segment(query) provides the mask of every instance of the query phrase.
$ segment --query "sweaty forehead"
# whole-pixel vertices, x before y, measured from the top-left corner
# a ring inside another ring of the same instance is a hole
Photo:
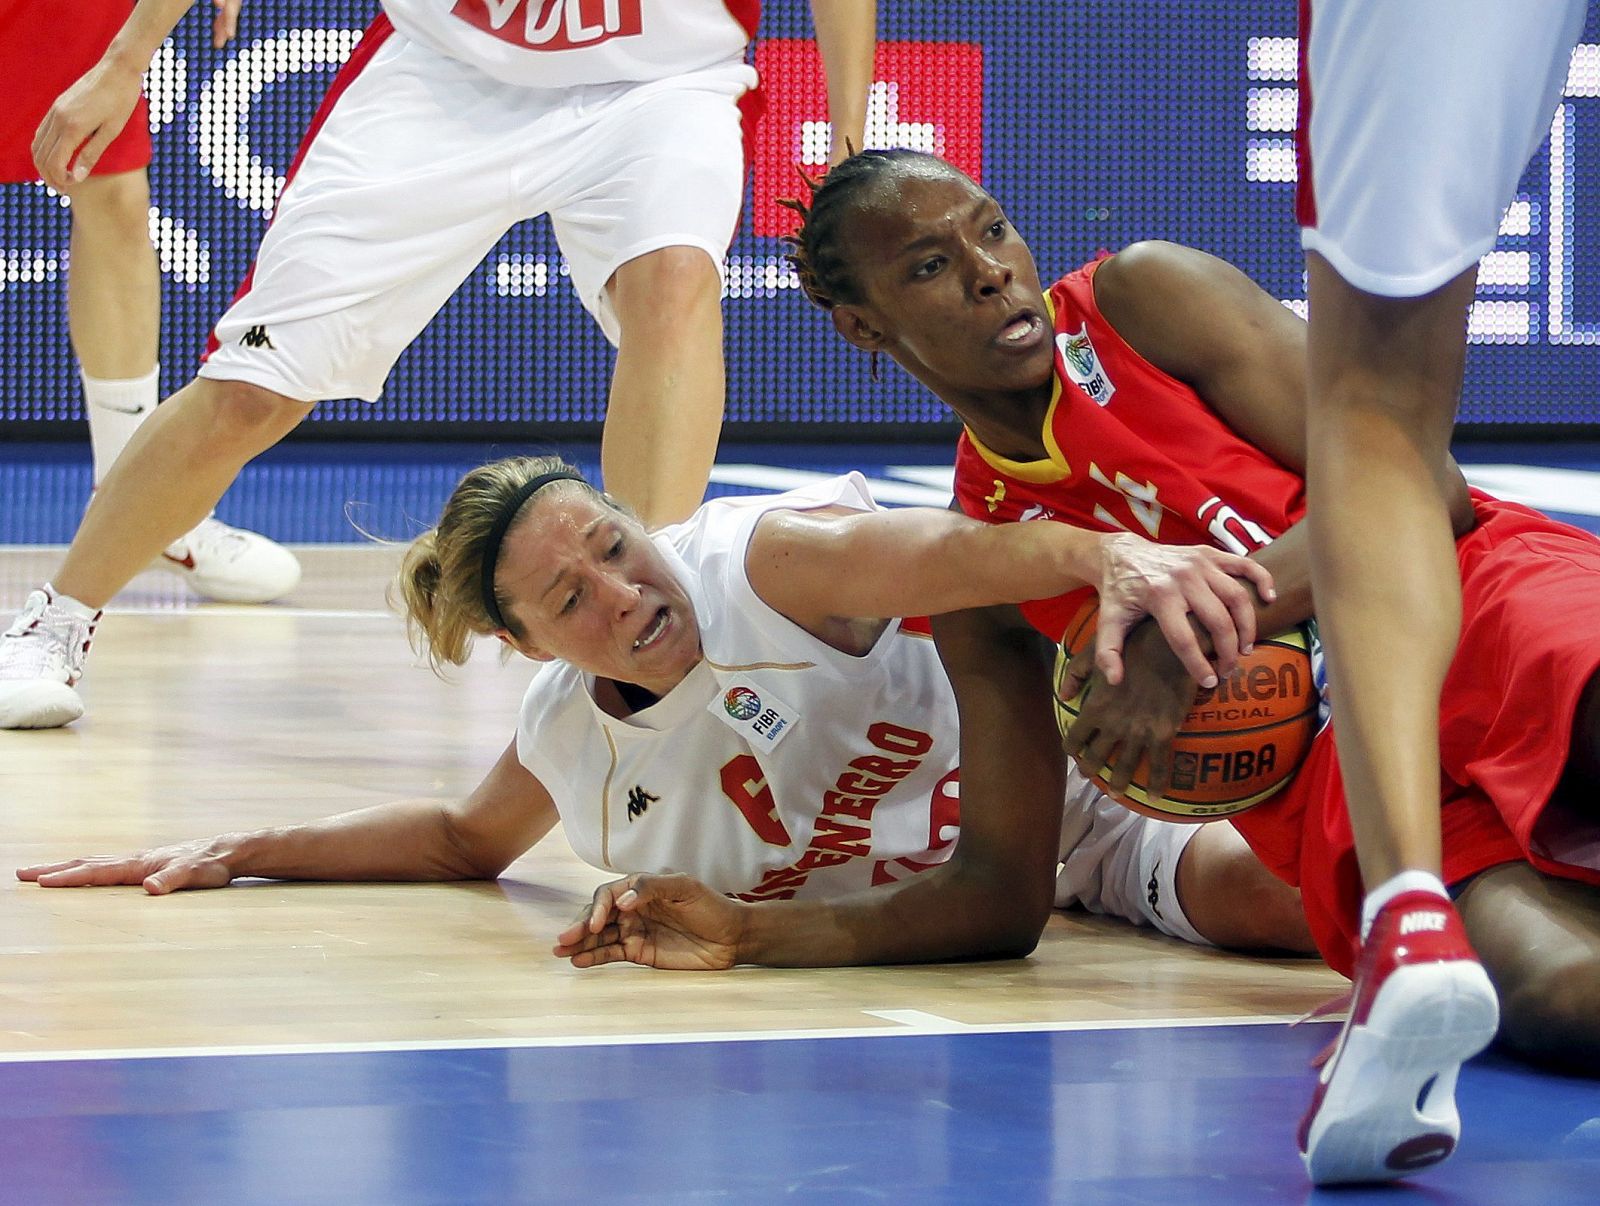
[[[861,195],[857,208],[864,215],[881,218],[898,218],[911,220],[940,213],[952,203],[973,202],[986,195],[981,188],[959,171],[937,160],[907,160],[896,164],[893,171],[879,176]]]
[[[611,513],[597,498],[575,483],[555,482],[538,492],[523,515],[519,516],[513,530],[522,529],[533,541],[579,537],[599,520]]]

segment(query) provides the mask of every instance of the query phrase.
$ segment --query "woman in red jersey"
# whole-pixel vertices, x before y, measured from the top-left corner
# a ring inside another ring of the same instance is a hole
[[[968,514],[995,522],[1060,521],[1251,552],[1273,570],[1279,596],[1257,616],[1262,631],[1280,631],[1313,615],[1304,515],[1306,369],[1304,324],[1236,270],[1201,252],[1149,242],[1085,266],[1045,292],[1029,252],[995,200],[954,168],[932,157],[899,151],[863,153],[833,171],[812,197],[794,255],[804,288],[851,344],[890,356],[949,405],[966,426],[957,455],[956,499]],[[1522,1056],[1600,1073],[1600,608],[1600,539],[1469,489],[1454,469],[1451,500],[1464,598],[1463,646],[1448,675],[1440,718],[1445,871],[1471,938],[1506,1003],[1499,1035]],[[805,962],[826,951],[886,962],[935,946],[941,919],[962,908],[970,923],[943,955],[1016,953],[1032,946],[1047,914],[1049,800],[1038,790],[1061,755],[1051,730],[1047,656],[1029,632],[1056,639],[1075,599],[947,616],[934,625],[962,710],[964,828],[956,859],[936,874],[851,910],[710,903],[683,881],[636,879],[602,890],[587,923],[564,934],[562,951],[587,964],[625,958],[671,964],[674,932],[722,935],[727,962]],[[1349,975],[1359,943],[1361,885],[1332,732],[1324,731],[1296,780],[1280,797],[1234,821],[1263,861],[1300,891],[1324,957]],[[1191,695],[1147,631],[1134,631],[1122,684],[1098,682],[1068,745],[1086,764],[1131,766],[1148,753],[1160,783],[1170,739]],[[1456,1065],[1422,1069],[1379,1056],[1366,1069],[1383,1084],[1354,1126],[1368,1127],[1385,1153],[1401,1153],[1385,1175],[1398,1176],[1449,1154],[1459,1127],[1452,1099]],[[1407,947],[1417,964],[1451,961],[1459,936],[1422,908]],[[1372,1004],[1359,1002],[1346,1042],[1362,1037]]]

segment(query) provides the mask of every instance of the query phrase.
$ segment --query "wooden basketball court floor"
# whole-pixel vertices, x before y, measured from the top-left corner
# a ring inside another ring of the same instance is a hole
[[[496,883],[431,885],[253,884],[155,899],[134,888],[48,891],[7,879],[0,889],[0,1202],[423,1202],[597,1201],[1274,1202],[1307,1198],[1292,1138],[1329,1025],[1285,1025],[1338,992],[1344,982],[1317,962],[1230,957],[1080,914],[1058,914],[1029,960],[924,967],[674,974],[622,966],[580,972],[549,956],[551,942],[605,875],[578,863],[556,832]],[[12,866],[308,819],[393,798],[465,793],[508,742],[527,669],[484,650],[449,683],[419,665],[381,599],[396,550],[357,544],[301,546],[307,579],[286,603],[264,608],[197,606],[173,580],[146,574],[122,595],[95,640],[84,721],[53,733],[0,733],[0,862]],[[1600,1092],[1592,1083],[1535,1074],[1491,1054],[1465,1070],[1460,1096],[1467,1137],[1460,1154],[1413,1190],[1433,1202],[1595,1202],[1600,1191]],[[0,610],[8,614],[59,559],[59,548],[18,544],[0,550]],[[761,472],[723,470],[724,486],[759,487]],[[1327,1195],[1346,1202],[1408,1195],[1376,1189]],[[293,532],[250,514],[238,519],[292,539]]]

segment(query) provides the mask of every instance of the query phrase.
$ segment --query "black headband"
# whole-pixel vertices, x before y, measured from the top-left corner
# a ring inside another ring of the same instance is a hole
[[[491,531],[485,544],[481,568],[481,593],[485,611],[497,630],[507,628],[495,597],[494,581],[501,545],[509,527],[522,507],[532,495],[546,485],[555,481],[566,480],[585,482],[581,474],[571,470],[560,470],[535,476],[527,482],[511,497]]]

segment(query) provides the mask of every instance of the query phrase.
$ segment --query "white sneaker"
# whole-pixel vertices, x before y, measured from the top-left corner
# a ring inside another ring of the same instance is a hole
[[[85,704],[73,687],[81,676],[100,612],[85,619],[58,605],[53,587],[47,586],[31,593],[13,625],[0,638],[0,729],[39,729],[60,727],[82,716]]]
[[[261,535],[227,525],[209,516],[188,534],[172,544],[151,565],[182,576],[196,593],[215,601],[235,603],[264,603],[283,597],[297,585],[302,574],[299,562],[287,548]]]
[[[1300,1126],[1299,1147],[1311,1180],[1317,1185],[1389,1181],[1401,1178],[1448,1158],[1458,1142],[1461,1124],[1453,1096],[1459,1067],[1493,1040],[1499,1019],[1495,990],[1471,946],[1456,909],[1448,900],[1426,891],[1408,891],[1394,898],[1378,912],[1356,964],[1350,1013]]]

